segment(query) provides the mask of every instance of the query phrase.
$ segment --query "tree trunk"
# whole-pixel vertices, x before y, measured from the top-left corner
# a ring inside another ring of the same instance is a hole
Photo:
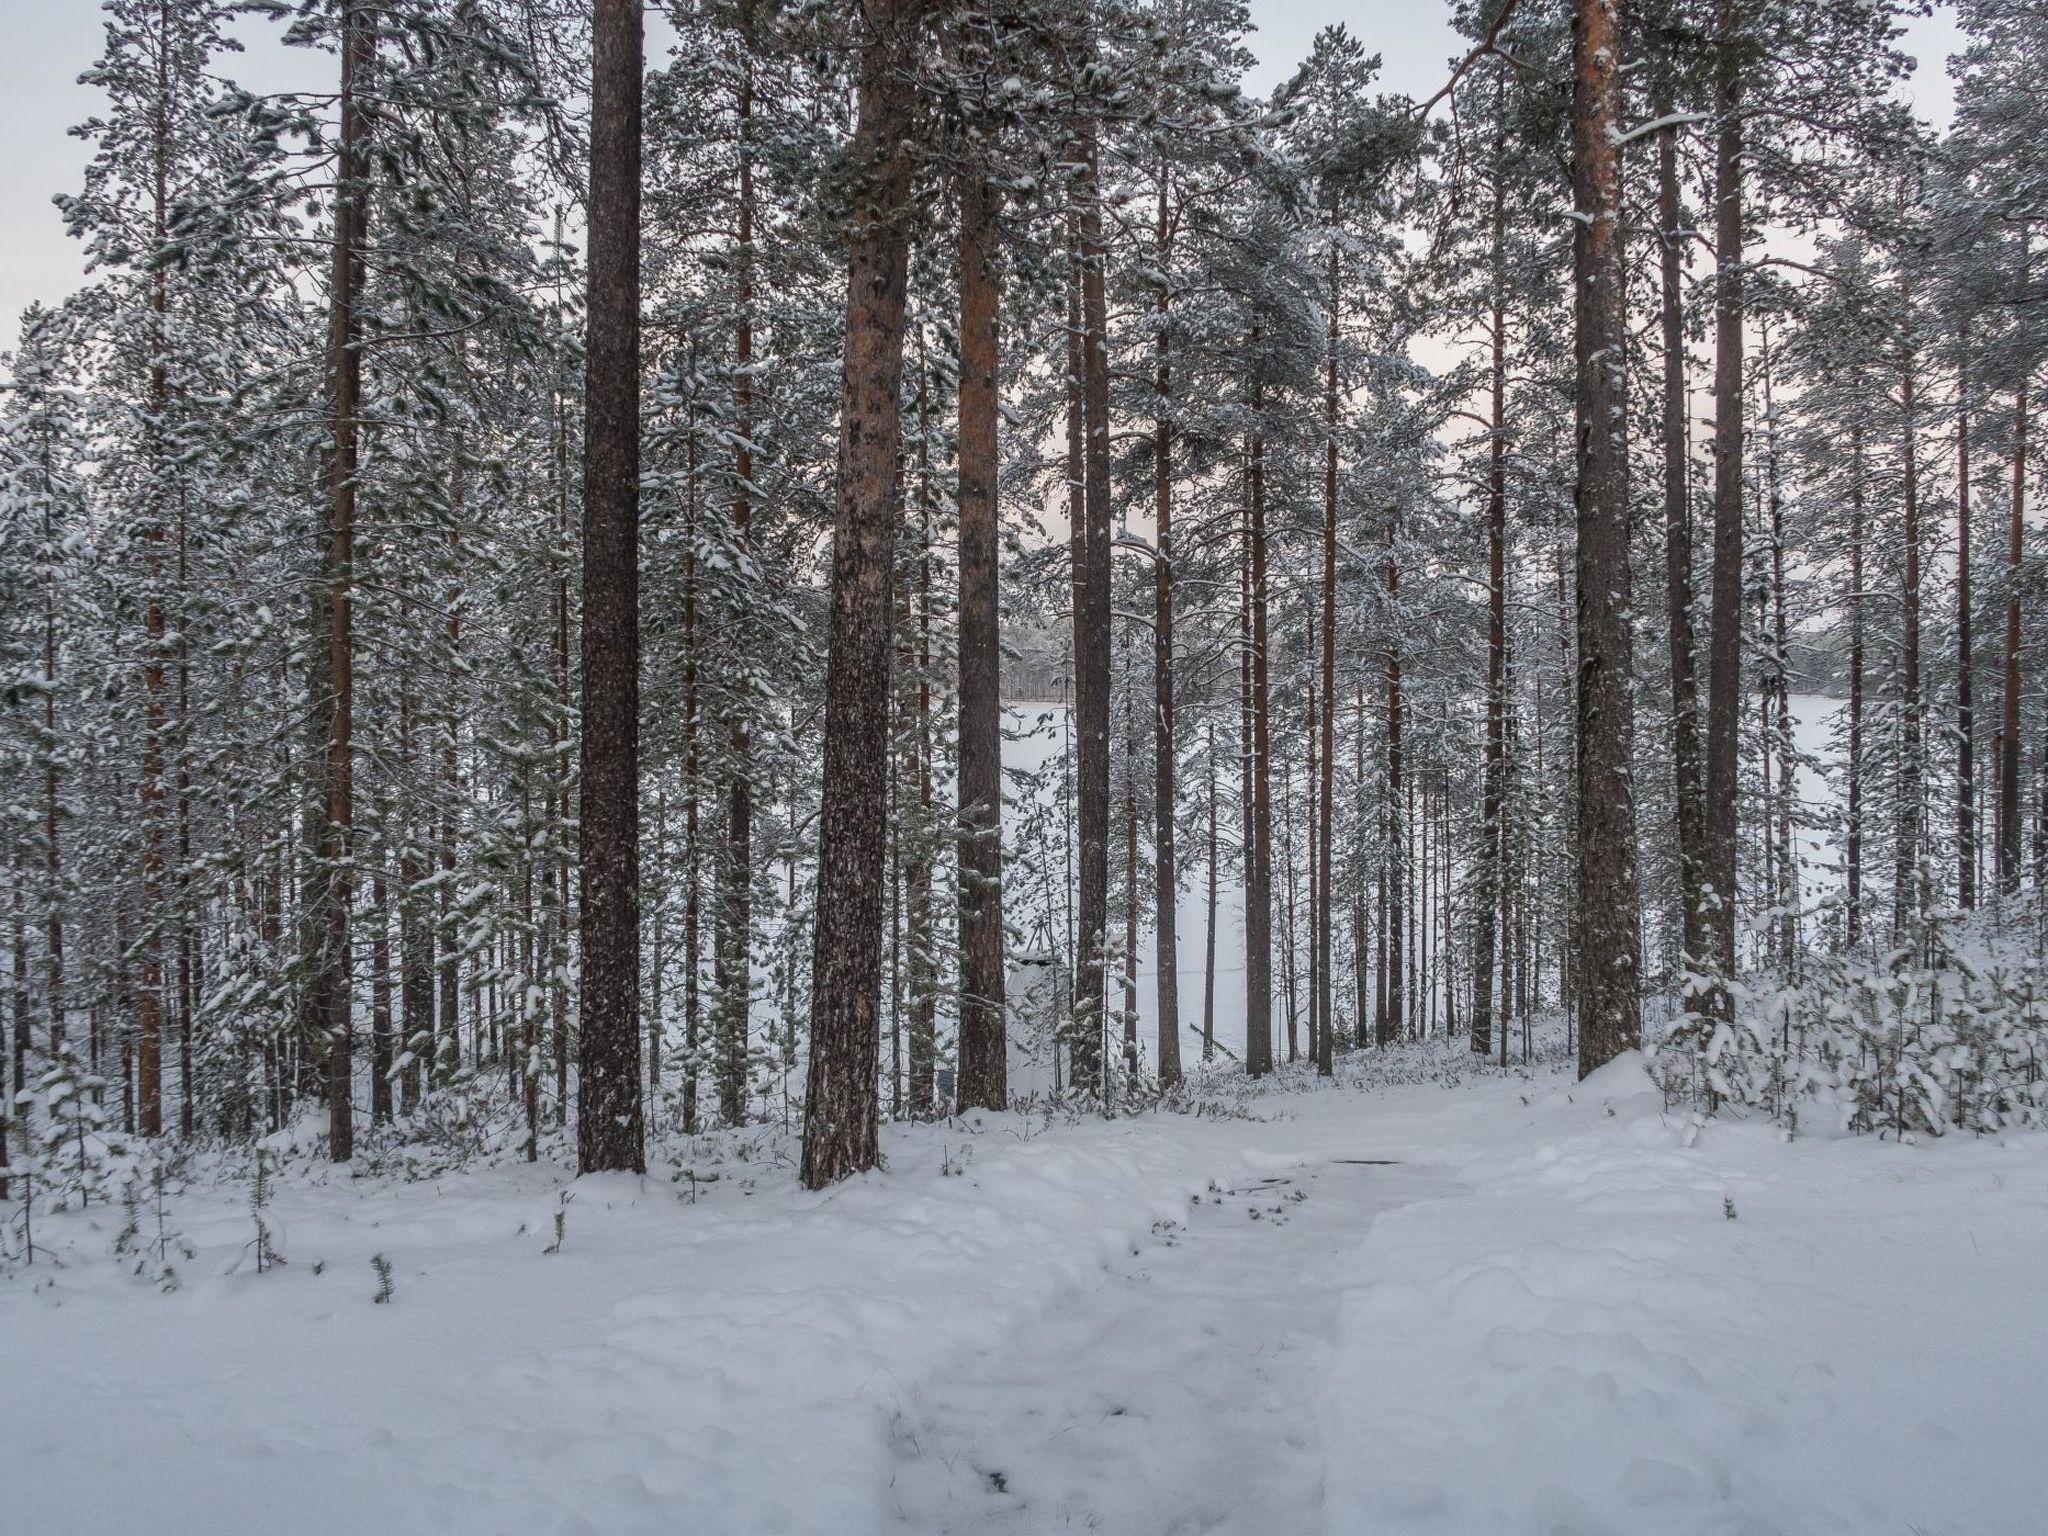
[[[959,1003],[959,1107],[1007,1107],[1001,810],[1002,793],[1001,749],[998,466],[1000,294],[998,192],[978,167],[961,175],[958,479],[959,519],[959,831],[961,987]]]
[[[642,21],[639,0],[597,0],[593,26],[593,93],[591,118],[584,517],[583,732],[581,766],[579,898],[583,953],[577,1127],[579,1173],[644,1170],[639,1018],[638,803],[638,554]]]
[[[1504,775],[1504,714],[1506,485],[1505,428],[1506,337],[1505,278],[1505,201],[1497,167],[1491,198],[1490,404],[1487,523],[1489,616],[1485,746],[1482,815],[1476,873],[1473,993],[1469,1045],[1474,1054],[1488,1055],[1493,1043],[1497,889],[1500,885],[1501,816]],[[1497,158],[1503,147],[1496,141]]]
[[[1743,89],[1741,0],[1717,0],[1714,87],[1718,122],[1715,181],[1716,219],[1716,337],[1713,579],[1709,644],[1709,682],[1702,853],[1701,966],[1715,977],[1708,1008],[1715,1017],[1732,1019],[1733,997],[1728,985],[1735,973],[1737,800],[1739,770],[1737,728],[1741,694],[1742,474],[1743,430],[1743,215],[1741,98]]]
[[[1162,281],[1157,300],[1153,458],[1156,553],[1154,563],[1154,826],[1157,1037],[1157,1070],[1160,1087],[1169,1089],[1181,1080],[1177,929],[1178,871],[1175,836],[1177,759],[1175,746],[1174,513],[1172,382],[1169,330],[1170,288],[1164,280],[1171,258],[1170,171],[1163,163],[1160,170],[1155,244]]]
[[[1084,125],[1076,146],[1080,172],[1075,185],[1080,263],[1084,512],[1080,599],[1075,616],[1079,805],[1079,954],[1076,964],[1074,1087],[1082,1091],[1100,1091],[1106,1011],[1105,949],[1108,931],[1108,892],[1111,554],[1106,275],[1097,143],[1093,124]]]
[[[1255,380],[1250,391],[1251,422],[1248,455],[1248,514],[1247,539],[1251,737],[1249,766],[1252,792],[1252,824],[1248,829],[1245,930],[1246,936],[1247,1033],[1245,1067],[1250,1075],[1264,1075],[1274,1068],[1271,1014],[1272,836],[1268,659],[1268,589],[1262,384]]]
[[[874,0],[866,9],[859,68],[858,123],[849,156],[854,191],[836,491],[832,595],[813,975],[812,1031],[801,1180],[813,1190],[878,1163],[876,1083],[882,879],[887,825],[889,579],[895,531],[892,485],[899,446],[913,106],[912,76],[925,0]]]
[[[329,625],[329,689],[326,773],[327,805],[321,840],[321,995],[326,1007],[327,1096],[330,1115],[330,1157],[340,1163],[352,1158],[353,999],[350,972],[351,847],[353,840],[353,575],[361,365],[358,302],[363,287],[367,238],[366,118],[355,92],[356,77],[369,66],[372,43],[371,19],[355,0],[344,0],[335,221],[331,296],[330,378],[333,443],[329,467],[328,545],[325,554]]]
[[[1613,0],[1577,0],[1575,42],[1574,179],[1578,474],[1577,905],[1581,988],[1580,1077],[1640,1044],[1639,983],[1640,966],[1632,754],[1633,743],[1625,356],[1627,343],[1621,205],[1619,18]]]
[[[1901,667],[1899,678],[1901,734],[1894,826],[1893,942],[1902,941],[1912,913],[1919,908],[1919,873],[1924,805],[1924,711],[1921,682],[1921,535],[1918,478],[1916,363],[1909,336],[1902,359],[1901,388],[1903,556]],[[1910,292],[1902,294],[1903,306],[1910,317]]]

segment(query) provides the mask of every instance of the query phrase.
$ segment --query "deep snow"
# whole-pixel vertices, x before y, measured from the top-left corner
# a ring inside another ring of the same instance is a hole
[[[275,1182],[286,1267],[224,1274],[250,1237],[245,1183],[199,1184],[173,1202],[173,1220],[197,1251],[166,1296],[109,1257],[119,1210],[42,1220],[48,1254],[0,1284],[0,1528],[43,1536],[490,1533],[1052,1532],[1437,1533],[1880,1532],[2034,1536],[2047,1512],[2048,1332],[2039,1326],[2040,1277],[2048,1270],[2048,1139],[1780,1142],[1768,1126],[1670,1117],[1633,1060],[1581,1086],[1563,1076],[1471,1077],[1453,1052],[1347,1058],[1340,1087],[1292,1076],[1258,1094],[1220,1078],[1203,1113],[892,1127],[887,1171],[814,1196],[796,1188],[785,1142],[769,1135],[680,1147],[696,1177],[583,1179],[518,1163],[402,1184],[293,1164]],[[395,1267],[395,1299],[374,1305],[373,1252]],[[561,1252],[548,1255],[562,1188],[572,1188]]]

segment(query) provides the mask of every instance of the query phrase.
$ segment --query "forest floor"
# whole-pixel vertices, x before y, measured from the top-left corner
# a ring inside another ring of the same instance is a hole
[[[1156,1112],[1118,1119],[1005,1115],[888,1130],[888,1170],[815,1195],[797,1189],[781,1132],[665,1146],[648,1176],[572,1180],[544,1159],[405,1178],[338,1175],[309,1158],[286,1159],[269,1206],[287,1264],[255,1273],[247,1177],[196,1173],[168,1202],[179,1288],[167,1295],[111,1253],[124,1214],[103,1207],[39,1220],[37,1263],[11,1267],[0,1297],[0,1527],[45,1536],[411,1536],[411,1532],[859,1536],[890,1531],[1291,1536],[1735,1533],[2035,1536],[2048,1520],[2048,1327],[2048,1137],[1904,1144],[1816,1135],[1788,1144],[1763,1122],[1689,1125],[1627,1059],[1592,1080],[1473,1072],[1451,1051],[1348,1057],[1334,1087],[1291,1072],[1259,1091],[1221,1076],[1196,1114]],[[389,1261],[393,1295],[379,1306],[373,1254]]]

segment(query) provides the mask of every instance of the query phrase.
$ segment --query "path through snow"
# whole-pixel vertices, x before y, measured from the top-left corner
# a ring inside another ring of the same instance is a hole
[[[1321,1396],[1341,1303],[1369,1229],[1380,1213],[1445,1191],[1447,1176],[1426,1166],[1328,1162],[1248,1153],[1243,1176],[1192,1201],[1186,1220],[1156,1226],[1154,1242],[1115,1264],[1101,1285],[991,1346],[941,1370],[904,1400],[895,1418],[894,1510],[902,1529],[927,1536],[1078,1531],[1257,1535],[1321,1530],[1325,1475],[1326,1446]]]

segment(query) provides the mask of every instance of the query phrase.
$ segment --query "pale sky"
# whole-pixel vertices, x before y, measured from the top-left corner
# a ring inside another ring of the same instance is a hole
[[[78,188],[88,148],[68,130],[98,110],[98,94],[76,82],[100,51],[101,23],[98,0],[0,0],[0,315],[0,350],[13,347],[21,311],[30,301],[58,302],[83,282],[81,250],[65,233],[50,197]],[[1439,0],[1249,0],[1257,28],[1250,45],[1261,61],[1248,83],[1262,93],[1286,77],[1304,56],[1317,29],[1340,21],[1386,61],[1382,79],[1387,88],[1425,97],[1441,85],[1460,43],[1443,19],[1450,9]],[[323,57],[277,45],[278,25],[249,17],[239,29],[250,50],[223,68],[252,89],[325,88],[332,66]],[[1946,10],[1910,25],[1908,41],[1919,63],[1911,94],[1923,114],[1945,124],[1952,99],[1944,65],[1958,35]]]

